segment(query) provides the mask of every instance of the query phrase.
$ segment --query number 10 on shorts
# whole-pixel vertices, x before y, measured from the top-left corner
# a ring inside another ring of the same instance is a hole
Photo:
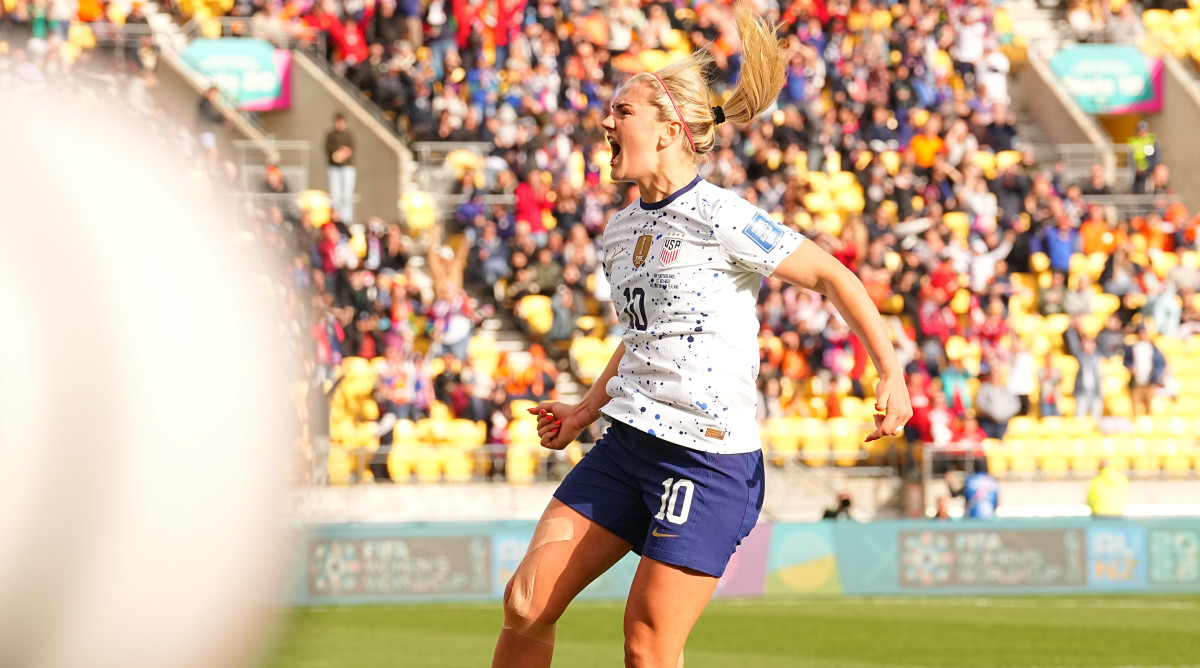
[[[659,511],[655,516],[656,520],[665,520],[673,524],[683,524],[687,521],[694,490],[692,480],[668,478],[662,482],[664,490],[661,496],[661,502]],[[683,497],[680,501],[681,491]],[[678,513],[675,512],[678,506]]]

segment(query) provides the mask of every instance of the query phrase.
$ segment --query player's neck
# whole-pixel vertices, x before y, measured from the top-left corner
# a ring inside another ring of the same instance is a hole
[[[695,165],[681,164],[675,167],[663,170],[637,183],[641,200],[647,203],[654,203],[663,200],[690,184],[696,177]]]

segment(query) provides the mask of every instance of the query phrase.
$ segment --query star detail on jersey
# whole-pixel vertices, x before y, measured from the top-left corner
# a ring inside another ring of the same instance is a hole
[[[670,238],[665,241],[659,257],[662,266],[668,266],[676,261],[680,255],[680,250],[683,244],[682,239]]]

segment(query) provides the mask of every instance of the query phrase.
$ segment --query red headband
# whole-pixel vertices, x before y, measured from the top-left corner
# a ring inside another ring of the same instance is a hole
[[[661,84],[669,99],[683,127],[692,150],[696,153],[696,148],[695,143],[687,123],[684,119],[668,88],[661,78],[655,73],[651,72],[652,76]]]

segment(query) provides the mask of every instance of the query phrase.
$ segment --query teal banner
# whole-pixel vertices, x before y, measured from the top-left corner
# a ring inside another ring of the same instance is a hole
[[[1200,592],[1200,519],[1102,520],[1066,518],[1055,520],[1014,520],[983,522],[887,521],[873,523],[829,522],[802,524],[760,524],[739,548],[717,588],[716,597],[820,595],[966,595],[1142,592]],[[534,522],[365,524],[322,525],[306,528],[287,601],[299,605],[498,600],[526,550],[533,533]],[[631,553],[589,586],[580,596],[595,599],[621,599],[628,593],[639,559]]]
[[[1162,101],[1163,67],[1160,59],[1147,56],[1137,46],[1106,44],[1082,44],[1060,50],[1050,62],[1051,69],[1065,89],[1085,112],[1096,114],[1152,113],[1161,111]]]
[[[239,108],[245,111],[261,111],[285,109],[290,106],[290,82],[291,52],[285,49],[278,49],[264,39],[226,38],[193,40],[182,55],[183,61],[237,102]]]

